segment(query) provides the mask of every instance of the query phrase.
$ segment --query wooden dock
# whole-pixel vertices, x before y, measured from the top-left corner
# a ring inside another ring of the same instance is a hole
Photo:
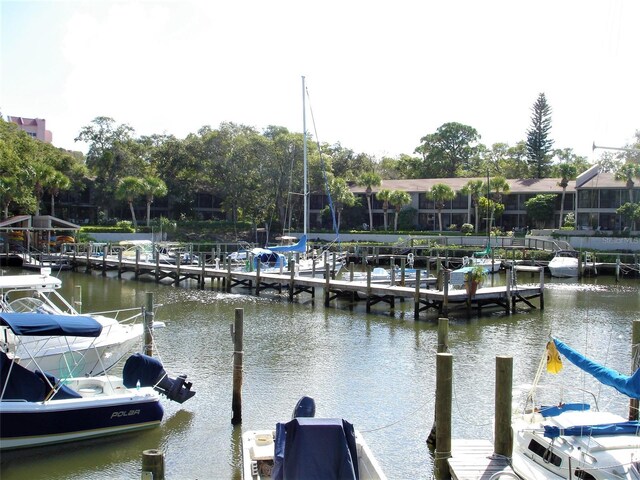
[[[452,442],[452,456],[448,459],[449,471],[453,480],[490,480],[500,478],[518,478],[511,467],[507,458],[494,454],[494,448],[490,441],[486,440],[454,440]]]
[[[543,274],[536,268],[540,275],[540,285],[518,285],[508,279],[506,286],[486,287],[480,288],[471,296],[463,289],[448,288],[448,279],[444,282],[446,286],[442,291],[430,288],[419,279],[414,280],[415,286],[392,285],[358,281],[337,280],[328,275],[324,278],[296,275],[295,270],[278,273],[261,273],[260,270],[249,272],[232,270],[229,263],[224,269],[217,265],[196,265],[162,264],[158,262],[144,262],[139,259],[125,259],[120,256],[97,256],[87,255],[69,255],[68,259],[76,270],[84,267],[85,272],[100,271],[105,275],[107,271],[117,271],[119,276],[130,271],[136,279],[145,276],[150,277],[157,282],[169,280],[176,285],[186,280],[193,280],[203,289],[207,281],[213,286],[217,283],[228,292],[234,287],[245,287],[257,295],[269,289],[282,293],[286,291],[290,300],[302,293],[307,293],[314,297],[316,288],[323,289],[325,306],[329,307],[333,300],[347,298],[353,301],[365,300],[368,313],[376,303],[386,303],[393,311],[396,300],[414,299],[414,318],[418,319],[421,312],[432,309],[442,316],[454,310],[464,309],[469,317],[475,309],[480,315],[483,308],[491,306],[501,308],[508,314],[515,312],[518,303],[524,303],[527,307],[536,308],[530,300],[539,298],[539,308],[544,309]],[[331,263],[327,263],[326,270],[332,272]]]

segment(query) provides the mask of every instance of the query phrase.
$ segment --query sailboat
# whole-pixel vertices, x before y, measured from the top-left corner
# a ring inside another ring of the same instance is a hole
[[[267,250],[274,253],[278,257],[282,255],[291,258],[297,254],[295,269],[295,274],[305,276],[325,275],[328,267],[330,274],[337,276],[344,262],[344,255],[338,255],[334,258],[333,254],[329,255],[329,250],[309,252],[307,244],[307,231],[309,220],[308,162],[307,134],[306,121],[306,94],[305,77],[302,77],[303,133],[303,202],[304,206],[303,227],[303,234],[296,243],[274,246],[268,246],[260,250]],[[281,260],[277,266],[261,265],[261,272],[280,271]],[[330,193],[328,192],[329,199],[337,242],[339,235],[335,220],[335,215]],[[288,266],[288,261],[284,261],[284,267]],[[291,236],[286,238],[290,240]]]
[[[550,406],[536,405],[532,389],[523,408],[513,416],[512,426],[514,442],[513,446],[512,467],[519,477],[528,480],[557,478],[562,479],[583,479],[592,480],[617,479],[640,480],[640,421],[630,420],[611,412],[601,411],[588,403],[560,403]],[[561,355],[603,384],[614,388],[619,392],[632,398],[640,398],[640,367],[629,377],[595,362],[557,339],[552,339],[547,345],[546,357],[542,360],[536,378],[540,378],[545,362],[550,373],[557,373],[562,367]],[[568,392],[562,391],[563,400]],[[585,392],[579,392],[582,400]]]

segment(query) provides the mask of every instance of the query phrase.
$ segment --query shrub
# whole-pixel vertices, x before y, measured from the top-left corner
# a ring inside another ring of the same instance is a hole
[[[467,235],[470,235],[474,233],[474,227],[472,224],[468,223],[463,223],[460,230],[463,234]]]

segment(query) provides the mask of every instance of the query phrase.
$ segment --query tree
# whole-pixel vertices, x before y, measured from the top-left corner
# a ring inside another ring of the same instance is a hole
[[[369,171],[362,173],[358,180],[358,185],[367,187],[365,193],[367,200],[369,215],[369,231],[373,231],[373,224],[372,203],[371,199],[372,195],[372,187],[381,185],[381,177],[373,171]]]
[[[636,178],[640,178],[640,164],[632,162],[627,162],[619,167],[615,174],[615,179],[625,181],[627,187],[629,191],[629,202],[632,203],[634,202],[633,198],[634,180]]]
[[[376,200],[383,202],[383,208],[384,230],[386,231],[388,228],[388,222],[387,213],[389,206],[389,202],[391,191],[388,189],[382,189],[376,193]]]
[[[423,178],[452,178],[460,171],[474,171],[472,163],[477,147],[472,144],[480,139],[478,132],[472,127],[455,122],[449,122],[439,127],[435,133],[427,135],[421,138],[421,144],[415,149],[415,153],[421,154],[423,158]]]
[[[160,178],[152,176],[146,176],[141,182],[142,193],[146,198],[146,227],[150,226],[150,209],[155,197],[162,197],[166,195],[168,191],[165,182]]]
[[[394,223],[394,231],[397,231],[398,227],[398,220],[400,212],[404,206],[411,204],[411,198],[410,194],[404,191],[399,190],[395,190],[389,193],[389,203],[393,205],[395,210]]]
[[[68,177],[60,172],[55,171],[51,177],[47,186],[50,195],[51,203],[50,215],[55,216],[55,198],[61,190],[67,190],[71,186],[71,182]]]
[[[471,202],[474,208],[475,217],[475,232],[478,232],[479,226],[479,217],[478,212],[479,200],[480,198],[486,190],[485,183],[481,180],[477,179],[475,180],[469,180],[461,190],[461,194],[462,193],[471,197]],[[468,212],[467,217],[467,222],[470,223],[470,212]]]
[[[330,183],[330,187],[331,195],[337,215],[337,228],[340,229],[342,212],[345,207],[352,207],[356,202],[356,198],[349,188],[345,180],[341,178],[333,177]]]
[[[535,223],[538,228],[543,228],[547,220],[553,218],[554,209],[556,198],[557,198],[555,194],[540,194],[526,201],[525,206],[528,217]]]
[[[636,221],[640,221],[640,203],[634,203],[628,202],[620,206],[616,211],[616,213],[627,219],[631,222],[631,230],[635,230]]]
[[[121,179],[115,191],[115,195],[118,200],[126,200],[130,208],[133,225],[137,230],[137,222],[133,205],[134,199],[138,196],[144,194],[144,186],[142,180],[136,177],[129,176]]]
[[[526,142],[530,168],[533,178],[545,178],[548,174],[551,161],[551,152],[554,141],[548,137],[551,129],[551,109],[547,102],[546,97],[544,93],[540,93],[532,108],[531,126],[527,133],[527,142]]]
[[[564,205],[566,190],[569,180],[575,179],[576,173],[576,168],[574,165],[567,163],[562,163],[558,166],[558,170],[561,176],[561,180],[558,184],[562,189],[561,204],[560,213],[559,228],[562,228],[564,219]]]
[[[504,177],[500,176],[496,176],[489,180],[489,187],[493,195],[493,199],[496,204],[502,204],[503,195],[508,193],[510,191],[510,187],[508,183]],[[489,218],[489,229],[490,229],[494,215],[494,209],[492,209]],[[496,217],[499,215],[495,215]]]
[[[36,208],[35,215],[40,215],[40,205],[45,191],[54,179],[56,172],[53,168],[45,163],[37,161],[30,167],[29,172],[33,183],[36,200]]]
[[[439,226],[439,230],[442,231],[443,230],[442,219],[442,210],[445,206],[446,202],[454,199],[456,194],[453,189],[446,184],[441,183],[437,183],[432,186],[430,190],[427,194],[428,198],[432,199],[435,203],[435,207],[438,212]]]

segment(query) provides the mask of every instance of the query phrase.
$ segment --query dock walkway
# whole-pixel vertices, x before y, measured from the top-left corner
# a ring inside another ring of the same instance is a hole
[[[112,256],[70,255],[69,259],[76,270],[83,267],[86,272],[101,271],[104,276],[107,271],[117,271],[119,276],[126,272],[132,272],[136,279],[142,276],[150,276],[157,282],[168,279],[176,285],[186,280],[194,280],[200,288],[204,288],[206,281],[210,281],[212,288],[217,281],[228,292],[234,287],[246,287],[259,296],[264,290],[273,289],[280,293],[287,291],[290,300],[302,293],[308,293],[314,298],[317,287],[323,289],[325,306],[330,306],[331,301],[341,298],[349,298],[353,301],[365,300],[368,313],[374,304],[382,302],[394,309],[396,300],[413,299],[415,307],[414,318],[418,319],[421,312],[432,309],[444,316],[454,309],[465,309],[469,317],[475,308],[479,315],[484,307],[495,306],[504,309],[506,313],[514,312],[518,303],[524,303],[531,308],[536,308],[529,300],[539,298],[540,309],[544,309],[543,284],[543,276],[540,272],[540,284],[515,285],[508,280],[506,286],[488,287],[479,288],[472,297],[463,289],[446,288],[439,290],[423,287],[423,282],[418,279],[414,280],[415,286],[405,286],[397,284],[393,285],[359,281],[337,280],[328,276],[324,278],[297,275],[294,271],[279,273],[262,273],[258,271],[249,272],[232,270],[228,263],[226,269],[204,264],[198,265],[164,264]],[[332,271],[330,262],[327,270]]]

